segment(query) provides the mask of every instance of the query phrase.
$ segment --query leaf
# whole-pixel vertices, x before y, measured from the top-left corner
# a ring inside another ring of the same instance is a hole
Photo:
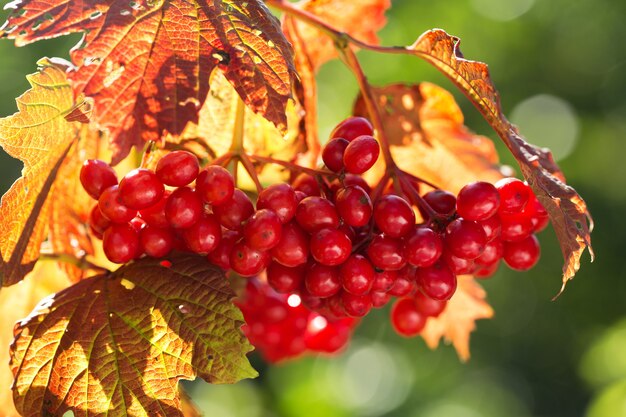
[[[354,38],[369,44],[375,45],[380,43],[376,33],[386,25],[385,11],[391,7],[391,0],[362,0],[358,1],[342,0],[303,0],[293,6],[316,16],[337,30],[348,33]],[[295,30],[287,33],[288,39],[293,43],[296,38],[316,71],[324,63],[336,57],[337,53],[332,39],[321,32],[312,25],[298,21],[295,25]]]
[[[59,291],[69,285],[69,281],[63,272],[58,267],[56,262],[46,261],[41,261],[36,264],[34,269],[25,278],[20,284],[0,290],[0,339],[0,417],[18,417],[19,415],[14,407],[11,386],[13,378],[9,364],[9,347],[13,338],[13,328],[15,322],[27,316],[39,302],[43,298],[54,292]]]
[[[562,286],[559,295],[563,291],[568,281],[573,278],[580,267],[580,258],[587,247],[593,262],[594,254],[591,245],[590,233],[593,229],[593,221],[584,201],[574,188],[567,185],[563,174],[548,150],[540,148],[526,142],[515,127],[508,121],[502,111],[499,95],[490,77],[487,65],[481,62],[466,60],[459,49],[460,38],[451,36],[442,30],[436,29],[425,33],[411,46],[406,49],[409,54],[413,54],[429,62],[447,76],[474,104],[508,147],[519,164],[523,174],[539,200],[548,212],[559,241],[565,262],[563,268]]]
[[[278,22],[261,0],[236,1],[232,0],[206,1],[164,0],[103,1],[26,0],[12,3],[13,11],[0,33],[0,37],[15,39],[16,45],[20,46],[39,40],[79,32],[86,34],[80,44],[71,51],[72,61],[77,68],[69,74],[76,92],[85,94],[95,100],[93,120],[111,133],[114,149],[114,162],[120,161],[133,145],[139,146],[143,140],[160,140],[164,130],[174,135],[181,133],[188,122],[197,120],[197,114],[209,91],[209,77],[214,68],[219,68],[249,107],[269,120],[282,130],[286,127],[285,107],[291,95],[291,80],[294,75],[292,51],[282,33]]]
[[[428,346],[432,349],[436,349],[441,338],[453,344],[461,360],[466,361],[470,358],[469,340],[471,332],[476,329],[475,320],[492,318],[494,313],[489,304],[485,301],[486,293],[482,287],[470,276],[457,276],[458,285],[455,293],[440,316],[429,318],[424,329],[421,334]]]
[[[18,113],[0,120],[0,144],[8,154],[23,161],[24,165],[21,178],[17,180],[2,198],[0,205],[0,253],[1,257],[0,282],[3,286],[9,286],[21,280],[33,267],[38,257],[41,243],[46,236],[48,220],[51,212],[51,201],[50,194],[61,167],[77,136],[79,123],[66,121],[65,116],[86,105],[84,101],[75,104],[73,92],[61,68],[54,65],[50,60],[42,59],[37,63],[41,68],[39,72],[26,78],[33,87],[17,99]]]
[[[170,258],[171,267],[162,266],[160,261],[146,258],[127,265],[108,275],[100,275],[84,280],[41,302],[31,315],[16,326],[14,343],[11,348],[11,368],[15,377],[14,398],[16,408],[25,417],[45,415],[62,415],[70,409],[77,416],[183,416],[177,385],[180,379],[192,379],[198,376],[211,383],[233,383],[241,379],[257,376],[245,356],[252,348],[239,329],[243,322],[241,312],[231,303],[234,295],[224,275],[202,257],[180,253]]]
[[[495,147],[490,139],[482,136],[475,135],[464,126],[463,114],[450,93],[434,84],[423,83],[415,85],[397,84],[372,89],[380,110],[386,136],[389,142],[392,155],[400,168],[455,194],[468,182],[481,180],[494,182],[502,177]],[[363,99],[360,94],[355,103],[353,114],[369,117]],[[380,176],[384,167],[381,162],[376,168]]]

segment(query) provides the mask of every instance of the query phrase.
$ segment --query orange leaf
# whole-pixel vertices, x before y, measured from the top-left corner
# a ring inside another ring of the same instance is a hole
[[[526,142],[515,127],[507,120],[501,109],[499,95],[490,77],[487,65],[481,62],[466,60],[459,49],[459,39],[437,29],[425,33],[411,46],[406,49],[408,53],[416,55],[430,63],[447,76],[462,92],[466,94],[505,143],[519,164],[523,174],[539,200],[547,210],[560,243],[564,259],[561,293],[569,280],[573,278],[580,267],[580,258],[585,249],[589,250],[592,261],[594,256],[590,235],[593,228],[593,221],[582,197],[571,187],[566,184],[564,176],[548,150],[540,148]]]
[[[34,270],[26,276],[24,280],[18,285],[2,289],[0,293],[0,347],[0,417],[19,417],[13,403],[12,392],[10,388],[13,380],[13,376],[9,366],[9,347],[13,338],[13,329],[15,322],[27,316],[39,302],[43,298],[66,287],[69,283],[68,279],[53,261],[40,261],[35,266]]]
[[[457,290],[441,315],[435,318],[429,318],[425,327],[421,334],[428,346],[432,349],[436,349],[441,338],[453,344],[460,358],[464,361],[468,360],[470,356],[469,341],[471,332],[475,329],[475,320],[492,318],[494,313],[489,304],[485,301],[486,293],[482,287],[470,276],[459,276]]]
[[[3,286],[9,286],[21,280],[33,267],[39,256],[40,245],[46,236],[48,220],[51,213],[51,193],[60,169],[77,137],[80,124],[67,121],[65,117],[85,102],[75,104],[71,87],[66,79],[64,71],[44,58],[37,63],[41,66],[40,72],[27,77],[33,88],[17,99],[19,112],[0,121],[0,145],[10,155],[23,161],[24,165],[21,178],[17,180],[2,198],[0,209],[0,253],[2,261],[0,272],[0,281]]]
[[[489,138],[475,135],[464,126],[463,114],[450,93],[434,84],[422,83],[417,85],[396,84],[372,89],[380,110],[386,136],[390,143],[391,153],[399,167],[444,189],[456,193],[469,182],[480,180],[494,182],[502,177],[495,147]],[[365,104],[360,95],[355,104],[353,114],[360,116],[368,116]],[[383,167],[382,162],[376,167],[380,176]]]
[[[96,416],[184,416],[177,386],[180,379],[192,379],[198,376],[211,383],[233,383],[241,379],[256,376],[245,355],[252,349],[240,329],[244,319],[231,300],[234,295],[223,273],[207,263],[205,258],[181,253],[170,258],[171,267],[162,266],[160,261],[146,258],[122,267],[115,272],[86,279],[41,302],[31,315],[16,325],[14,342],[11,348],[11,366],[15,379],[13,390],[15,406],[24,417],[47,415],[61,415],[70,410],[77,416],[91,415]]]
[[[0,35],[15,40],[18,47],[42,39],[80,32],[86,33],[81,43],[71,51],[71,58],[77,68],[69,74],[76,93],[83,93],[95,99],[93,120],[111,133],[114,149],[114,162],[121,160],[133,145],[140,145],[142,140],[159,140],[164,131],[179,135],[189,121],[197,121],[197,112],[205,101],[209,88],[208,79],[214,68],[219,68],[249,107],[272,122],[282,131],[286,127],[285,107],[291,95],[291,80],[294,74],[291,49],[280,29],[279,24],[261,0],[236,1],[232,0],[212,1],[200,0],[189,2],[180,0],[164,1],[139,0],[127,2],[101,1],[26,0],[12,3],[14,9]]]

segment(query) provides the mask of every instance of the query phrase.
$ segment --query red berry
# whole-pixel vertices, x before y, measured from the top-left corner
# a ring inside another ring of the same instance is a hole
[[[491,277],[497,270],[500,264],[500,260],[498,260],[492,264],[484,265],[476,264],[473,273],[475,278],[483,279]]]
[[[374,208],[374,218],[376,225],[382,232],[391,237],[402,237],[411,231],[415,224],[415,215],[410,205],[401,197],[394,195],[385,195],[379,199]]]
[[[209,203],[213,206],[219,206],[231,200],[235,191],[235,186],[233,177],[225,168],[216,165],[212,165],[200,172],[196,181],[196,189],[203,200]]]
[[[240,275],[245,276],[253,276],[259,274],[269,263],[271,259],[268,252],[254,249],[245,244],[243,240],[238,242],[234,245],[230,255],[230,265],[233,270]]]
[[[372,287],[372,291],[385,292],[389,291],[393,286],[398,276],[398,271],[381,271],[375,273],[374,281]]]
[[[243,233],[247,244],[251,247],[260,250],[269,250],[278,244],[280,240],[282,232],[282,225],[280,220],[276,213],[267,209],[261,209],[253,214],[246,222],[243,228]]]
[[[334,172],[340,172],[344,167],[343,158],[345,150],[349,143],[349,141],[343,138],[336,138],[330,140],[324,147],[322,154],[322,158],[324,162],[328,169]]]
[[[203,216],[191,226],[183,230],[182,235],[187,246],[192,251],[199,254],[208,254],[217,248],[221,239],[221,227],[219,222],[215,216],[211,214]]]
[[[335,353],[344,347],[349,340],[351,333],[351,326],[342,320],[334,322],[330,321],[324,317],[319,315],[314,315],[309,321],[306,332],[304,334],[304,340],[308,349],[316,352]]]
[[[281,238],[277,245],[270,251],[274,259],[281,264],[290,267],[294,267],[306,263],[309,255],[309,236],[295,222],[291,222],[283,226]]]
[[[199,220],[203,212],[203,205],[199,197],[195,191],[188,187],[181,187],[172,192],[166,201],[165,210],[166,217],[171,226],[175,228],[183,229],[191,226]]]
[[[373,207],[369,196],[365,190],[358,186],[349,186],[338,190],[335,196],[335,203],[337,211],[346,224],[355,227],[359,227],[367,225],[372,215]]]
[[[506,264],[512,269],[520,271],[525,271],[531,269],[537,262],[540,256],[540,247],[539,242],[535,235],[530,235],[529,237],[517,242],[504,242],[504,249],[503,258]]]
[[[448,249],[444,249],[441,259],[445,261],[448,266],[452,271],[455,275],[459,275],[470,274],[474,271],[474,260],[466,259],[457,257],[452,254]]]
[[[119,185],[121,201],[128,207],[137,210],[145,209],[159,202],[164,194],[164,186],[155,173],[147,169],[139,168],[133,170],[123,177]]]
[[[435,300],[430,298],[421,292],[417,292],[415,295],[415,300],[418,310],[426,316],[433,317],[437,317],[444,311],[448,301],[439,300]]]
[[[268,284],[276,291],[279,293],[290,294],[296,292],[301,287],[306,271],[306,266],[302,265],[295,267],[288,267],[276,262],[271,262],[268,266],[266,271]]]
[[[503,214],[509,214],[518,213],[522,211],[528,202],[531,192],[530,188],[523,182],[515,178],[503,178],[496,183],[495,185],[500,195],[500,205],[499,212]]]
[[[497,262],[502,258],[503,254],[503,242],[499,239],[495,239],[487,243],[483,252],[479,257],[474,260],[477,265],[489,265],[493,264]]]
[[[465,259],[475,259],[482,253],[487,242],[484,230],[477,222],[461,219],[457,219],[450,223],[446,229],[445,234],[445,242],[447,247],[454,256]]]
[[[381,308],[385,306],[391,299],[391,295],[385,292],[376,291],[372,291],[370,294],[372,301],[373,308]]]
[[[139,232],[142,251],[149,256],[156,258],[161,258],[169,254],[172,249],[173,249],[175,237],[171,229],[164,229],[155,227],[148,225]]]
[[[110,225],[111,223],[103,214],[100,209],[98,204],[95,204],[92,209],[90,213],[89,222],[92,231],[97,232],[97,234],[101,236]]]
[[[171,192],[166,190],[164,196],[155,204],[145,209],[139,211],[139,216],[148,224],[154,227],[163,228],[169,227],[169,223],[166,216],[165,212],[165,208],[167,200]]]
[[[466,219],[476,221],[485,220],[496,214],[500,204],[498,191],[495,186],[487,182],[473,182],[463,187],[458,194],[456,205],[458,215]]]
[[[328,200],[321,197],[312,196],[304,199],[298,204],[296,211],[296,219],[299,225],[308,232],[312,233],[323,228],[337,228],[339,225],[339,217],[336,209],[333,203]]]
[[[137,215],[137,211],[128,207],[122,203],[119,187],[118,185],[113,185],[102,192],[98,201],[99,208],[104,217],[114,223],[124,224],[130,221]]]
[[[295,192],[290,185],[282,183],[283,184],[273,184],[263,190],[259,193],[256,205],[257,210],[264,209],[269,209],[276,213],[283,224],[288,223],[295,215],[296,209],[298,202]]]
[[[450,216],[455,213],[456,205],[456,197],[452,194],[443,190],[434,190],[427,193],[423,196],[424,201],[436,212],[442,215]],[[420,206],[418,208],[421,214],[424,219],[428,219],[428,214]]]
[[[363,295],[356,295],[343,291],[341,294],[341,300],[344,307],[345,311],[349,316],[354,317],[362,317],[366,315],[371,310],[372,306],[372,299],[369,294]]]
[[[213,207],[213,212],[218,218],[221,224],[226,228],[232,230],[241,230],[244,222],[254,213],[254,207],[249,197],[242,191],[238,189],[235,189],[230,200]]]
[[[400,240],[381,234],[383,235],[375,235],[367,247],[366,250],[368,257],[375,267],[384,270],[398,270],[405,266],[406,262],[404,257],[402,244]]]
[[[315,263],[313,263],[307,270],[305,278],[305,284],[308,291],[312,296],[323,298],[332,296],[338,293],[341,288],[341,282],[338,268]]]
[[[533,232],[538,232],[543,230],[548,225],[549,221],[549,215],[545,209],[533,193],[531,193],[529,200],[523,212],[523,214],[529,217],[531,221],[533,228]]]
[[[427,297],[437,300],[446,300],[450,299],[456,290],[457,284],[457,280],[455,275],[446,264],[445,262],[439,261],[432,266],[427,268],[419,268],[416,274],[418,285]]]
[[[344,290],[353,294],[358,295],[369,293],[372,288],[375,278],[375,272],[370,262],[364,256],[357,254],[353,254],[340,266],[340,274],[341,280]]]
[[[117,177],[114,170],[105,161],[94,159],[96,160],[86,160],[81,168],[80,175],[80,182],[87,193],[93,198],[97,200],[105,189],[118,184]]]
[[[104,253],[111,262],[121,264],[129,262],[138,256],[140,247],[139,236],[136,230],[128,224],[114,224],[105,231],[103,238],[103,245]]]
[[[230,264],[230,254],[236,242],[240,239],[240,235],[238,232],[229,230],[224,230],[220,240],[216,248],[207,255],[207,259],[213,264],[225,270],[231,269]]]
[[[350,255],[352,248],[352,243],[345,233],[339,230],[326,228],[319,231],[312,235],[310,243],[310,251],[313,258],[318,262],[324,265],[331,266],[339,265],[346,261]]]
[[[362,176],[346,173],[343,182],[343,187],[355,186],[359,186],[365,190],[368,194],[371,192],[371,188]]]
[[[305,173],[301,173],[292,181],[292,186],[295,191],[299,191],[303,192],[307,196],[320,196],[320,190],[319,185],[316,179],[312,176]]]
[[[525,213],[506,214],[500,215],[501,231],[500,236],[503,241],[508,241],[510,242],[523,240],[533,232],[533,224],[531,218]]]
[[[406,337],[413,337],[419,334],[425,326],[426,320],[426,316],[418,310],[416,303],[412,298],[403,298],[395,302],[391,311],[391,322],[394,329],[399,335]]]
[[[345,150],[343,157],[343,163],[346,171],[353,174],[362,174],[371,168],[377,160],[380,152],[380,147],[377,141],[372,136],[364,135],[358,137],[349,143]]]
[[[199,171],[199,165],[197,157],[192,153],[185,151],[173,151],[161,158],[158,162],[155,170],[155,174],[163,184],[176,187],[184,186],[189,184],[197,178]]]
[[[351,141],[360,136],[365,135],[373,135],[373,127],[369,121],[362,117],[349,117],[338,124],[334,129],[330,135],[330,139],[337,138],[343,138],[349,141]]]
[[[392,287],[388,290],[388,294],[398,297],[403,297],[408,296],[414,293],[417,289],[416,283],[414,278],[416,271],[414,267],[408,266],[399,272],[399,273]]]
[[[406,260],[413,265],[419,267],[428,267],[435,263],[439,258],[443,251],[443,242],[440,236],[431,229],[427,227],[416,227],[412,233],[405,239],[404,248],[404,255]]]
[[[500,217],[496,215],[482,221],[477,222],[482,226],[486,236],[488,242],[500,236],[501,232],[501,226]]]

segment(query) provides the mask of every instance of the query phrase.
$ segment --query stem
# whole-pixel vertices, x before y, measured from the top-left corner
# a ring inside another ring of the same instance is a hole
[[[270,157],[266,157],[258,155],[246,155],[249,159],[264,163],[274,164],[282,166],[288,169],[293,172],[306,173],[312,176],[320,175],[328,177],[339,177],[339,175],[333,172],[326,170],[322,170],[304,167],[299,165],[294,164],[290,162],[275,159]]]
[[[71,264],[83,270],[93,269],[94,270],[99,270],[105,272],[110,272],[109,270],[99,265],[93,263],[89,261],[84,257],[79,258],[73,255],[63,253],[61,254],[57,253],[53,253],[41,252],[39,260],[47,260],[66,263]]]
[[[148,142],[147,142],[144,148],[140,165],[141,168],[146,168],[148,165],[150,159],[154,150],[156,150],[156,142],[152,140]]]
[[[257,189],[257,193],[259,193],[264,189],[259,179],[255,169],[252,163],[249,158],[245,153],[238,154],[238,158],[255,184]]]
[[[246,107],[242,99],[237,95],[237,101],[235,119],[233,134],[230,150],[231,152],[236,153],[242,152],[244,149],[244,141],[245,111]]]

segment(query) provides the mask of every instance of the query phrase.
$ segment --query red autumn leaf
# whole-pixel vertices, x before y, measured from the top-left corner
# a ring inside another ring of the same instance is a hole
[[[177,386],[179,380],[200,377],[211,383],[233,383],[241,379],[257,376],[245,355],[252,349],[240,329],[243,322],[241,313],[232,302],[234,295],[223,273],[207,263],[205,258],[187,254],[171,256],[169,267],[163,266],[161,261],[146,258],[122,267],[113,273],[88,278],[42,301],[28,317],[17,324],[11,352],[11,368],[15,378],[13,389],[15,406],[24,417],[47,415],[60,416],[71,410],[75,416],[184,416]]]
[[[502,111],[498,92],[490,77],[487,65],[481,62],[468,60],[464,58],[459,48],[460,39],[449,35],[442,30],[437,29],[425,33],[412,45],[406,48],[406,52],[417,56],[429,62],[449,78],[474,104],[508,147],[517,161],[523,174],[539,200],[547,210],[561,246],[564,261],[561,293],[569,280],[573,278],[580,267],[580,258],[585,249],[589,250],[592,261],[594,256],[590,236],[593,226],[593,221],[584,201],[574,188],[566,184],[564,176],[548,150],[527,143],[515,127],[506,118]]]
[[[160,140],[164,131],[179,135],[189,121],[197,121],[197,113],[209,92],[209,77],[214,68],[219,68],[251,109],[261,114],[282,130],[286,128],[285,107],[291,95],[291,80],[293,76],[292,51],[281,31],[279,24],[261,0],[238,1],[228,0],[212,1],[200,0],[188,2],[182,0],[164,1],[135,0],[131,1],[100,1],[68,2],[61,0],[27,0],[11,4],[14,9],[0,35],[15,40],[19,46],[43,39],[74,33],[86,33],[81,43],[71,51],[71,56],[76,69],[69,73],[76,94],[82,93],[95,99],[93,120],[111,133],[115,162],[121,160],[133,145],[141,145],[142,140]]]

